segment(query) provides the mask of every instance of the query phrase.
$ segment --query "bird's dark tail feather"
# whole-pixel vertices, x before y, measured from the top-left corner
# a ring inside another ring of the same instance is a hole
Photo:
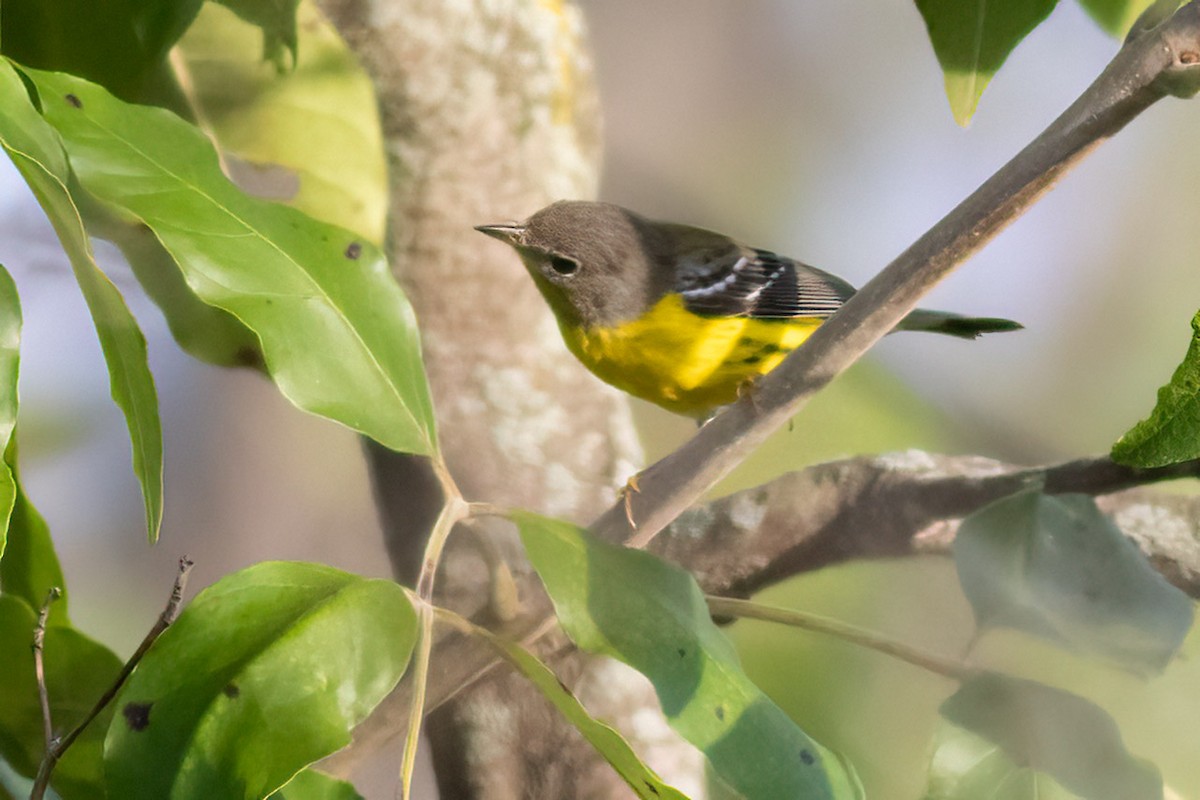
[[[917,309],[904,318],[896,329],[935,332],[972,340],[985,333],[1002,332],[1022,329],[1023,325],[1014,321],[1001,318],[969,317],[952,313],[922,309]]]

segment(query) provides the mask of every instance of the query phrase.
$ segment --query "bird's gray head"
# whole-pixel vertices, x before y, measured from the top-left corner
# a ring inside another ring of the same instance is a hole
[[[477,226],[477,230],[508,243],[516,249],[538,287],[563,322],[588,328],[611,325],[634,318],[659,299],[669,285],[669,276],[647,256],[654,252],[653,223],[616,205],[595,202],[560,201],[540,210],[522,223]]]

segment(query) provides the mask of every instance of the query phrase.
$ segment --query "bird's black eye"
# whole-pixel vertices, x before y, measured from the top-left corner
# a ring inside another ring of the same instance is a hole
[[[579,263],[572,259],[562,256],[552,256],[549,262],[551,267],[556,273],[566,276],[575,273],[579,268]]]

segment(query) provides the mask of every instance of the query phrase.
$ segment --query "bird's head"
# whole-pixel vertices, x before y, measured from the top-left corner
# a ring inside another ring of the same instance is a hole
[[[652,223],[618,206],[605,203],[577,201],[560,201],[544,208],[521,223],[482,225],[475,229],[505,242],[516,249],[527,269],[562,323],[590,328],[611,325],[634,318],[655,302],[662,292],[661,271],[648,256]]]

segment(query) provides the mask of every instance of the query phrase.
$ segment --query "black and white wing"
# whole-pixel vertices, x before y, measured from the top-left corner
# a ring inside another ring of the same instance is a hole
[[[704,316],[739,316],[769,319],[830,316],[856,291],[850,284],[831,274],[769,251],[739,247],[718,258],[709,258],[680,265],[677,273],[675,290],[681,294],[688,310]]]

